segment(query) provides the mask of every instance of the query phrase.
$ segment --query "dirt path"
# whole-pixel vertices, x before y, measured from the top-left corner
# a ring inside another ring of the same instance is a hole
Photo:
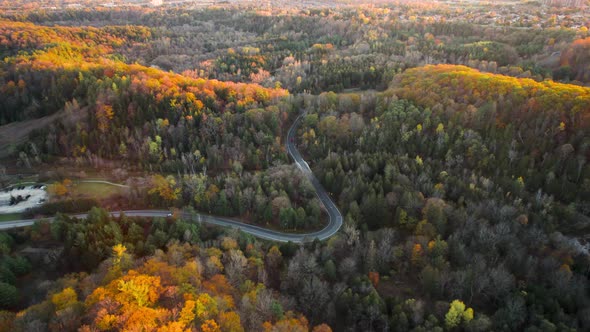
[[[17,145],[23,143],[31,132],[36,129],[40,129],[61,118],[65,115],[65,111],[60,111],[52,115],[36,119],[18,122],[13,122],[6,125],[0,126],[0,158],[4,158],[13,153]]]
[[[62,110],[58,112],[48,116],[36,119],[10,123],[6,125],[0,126],[0,159],[10,156],[18,145],[26,141],[30,133],[34,130],[43,128],[56,121],[65,118],[67,114],[65,110]],[[75,112],[69,121],[78,121],[87,113],[85,107]]]

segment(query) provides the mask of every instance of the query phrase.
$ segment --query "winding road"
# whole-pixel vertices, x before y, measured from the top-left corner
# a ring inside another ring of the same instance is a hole
[[[306,113],[302,113],[296,119],[288,132],[286,142],[286,147],[287,151],[298,167],[310,181],[314,188],[323,208],[326,212],[328,216],[328,224],[324,229],[310,233],[297,234],[280,232],[226,218],[199,213],[182,213],[183,219],[198,222],[239,229],[244,232],[252,235],[256,237],[272,241],[302,243],[312,241],[316,239],[324,240],[332,236],[339,230],[342,225],[343,220],[342,215],[338,208],[313,173],[307,163],[302,157],[295,145],[295,135],[302,118]],[[171,211],[165,210],[131,210],[129,211],[116,211],[110,212],[111,215],[118,216],[122,213],[130,217],[168,217]],[[53,221],[55,218],[45,218],[43,219],[32,219],[8,221],[0,223],[0,230],[24,227],[33,225],[36,221],[43,220]],[[86,218],[88,214],[78,214],[73,216],[79,218]]]

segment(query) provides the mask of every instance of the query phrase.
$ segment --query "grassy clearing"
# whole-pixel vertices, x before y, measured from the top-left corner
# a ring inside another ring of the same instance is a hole
[[[13,213],[9,214],[0,214],[0,222],[10,221],[15,220],[23,219],[23,218],[21,213]]]
[[[120,193],[122,188],[115,186],[103,183],[91,183],[79,182],[73,184],[70,190],[73,197],[83,197],[100,199],[107,198],[113,195]]]

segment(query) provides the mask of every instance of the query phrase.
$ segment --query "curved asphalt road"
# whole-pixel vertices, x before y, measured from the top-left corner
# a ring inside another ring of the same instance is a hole
[[[305,113],[301,113],[296,119],[288,132],[286,143],[286,148],[289,154],[293,159],[298,167],[310,181],[315,189],[322,206],[328,215],[329,221],[327,226],[323,229],[317,232],[302,234],[294,234],[275,231],[225,218],[198,213],[191,214],[187,213],[183,213],[182,217],[186,220],[190,220],[239,229],[244,232],[260,238],[273,241],[301,243],[311,241],[315,239],[323,240],[332,236],[339,230],[342,225],[343,219],[340,212],[328,194],[314,175],[309,167],[294,144],[295,140],[295,134],[301,120]],[[122,212],[118,211],[110,212],[111,215],[118,216],[122,213],[130,217],[168,217],[170,212],[167,210],[131,210]],[[0,230],[24,227],[33,225],[36,221],[43,220],[53,221],[55,218],[46,218],[44,219],[32,219],[8,221],[0,223]],[[78,214],[73,216],[79,218],[86,218],[88,214]]]

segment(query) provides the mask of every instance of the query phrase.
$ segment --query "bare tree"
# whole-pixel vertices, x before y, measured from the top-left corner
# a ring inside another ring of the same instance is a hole
[[[244,271],[246,267],[248,261],[240,250],[230,250],[224,254],[224,262],[225,272],[227,277],[231,284],[236,287],[240,285],[244,275]]]

